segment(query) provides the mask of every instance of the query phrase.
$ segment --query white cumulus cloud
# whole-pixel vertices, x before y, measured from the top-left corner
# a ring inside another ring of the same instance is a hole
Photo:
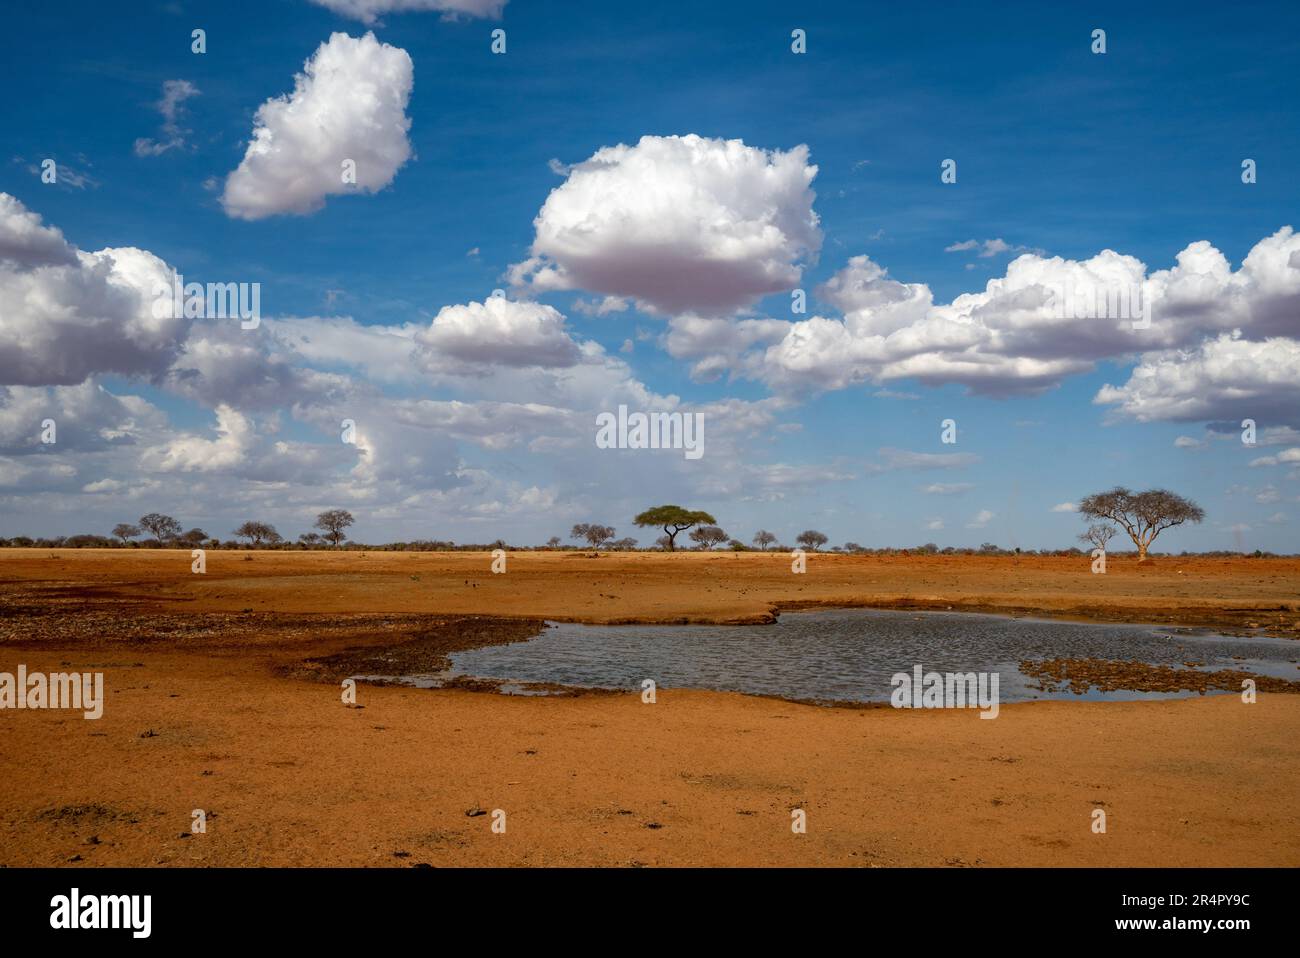
[[[1119,412],[1139,421],[1167,420],[1191,421],[1251,418],[1300,426],[1300,341],[1279,337],[1252,342],[1236,334],[1223,334],[1192,348],[1148,353],[1131,372],[1128,381],[1120,386],[1104,385],[1093,400],[1096,404],[1116,405]]]
[[[408,134],[411,123],[405,112],[413,86],[413,63],[405,50],[378,41],[371,32],[360,38],[336,32],[313,55],[295,79],[294,93],[267,100],[257,111],[252,139],[239,166],[228,176],[221,200],[228,216],[252,220],[280,214],[309,214],[322,208],[327,196],[357,192],[375,192],[387,186],[412,154]],[[355,183],[345,182],[344,172],[346,161],[355,165]]]
[[[552,307],[536,303],[512,301],[503,296],[490,296],[485,301],[442,307],[429,328],[416,335],[416,341],[423,349],[427,364],[444,369],[449,364],[561,367],[573,366],[581,360],[581,350],[565,330],[565,317]]]
[[[1247,340],[1257,344],[1273,336],[1278,361],[1251,360],[1269,366],[1291,364],[1300,313],[1300,266],[1300,236],[1287,226],[1258,243],[1235,272],[1222,253],[1200,240],[1179,253],[1174,268],[1150,273],[1139,259],[1107,250],[1081,262],[1027,253],[1010,262],[1004,276],[990,280],[983,291],[960,295],[949,304],[934,304],[928,285],[898,282],[865,256],[856,257],[817,291],[822,299],[844,311],[841,319],[817,315],[788,324],[784,336],[759,356],[745,355],[734,368],[783,390],[822,390],[908,378],[934,385],[957,383],[991,395],[1035,393],[1056,385],[1068,376],[1091,371],[1098,360],[1142,353],[1159,363],[1161,350],[1196,350],[1212,338],[1240,331],[1244,344],[1229,348],[1244,356]],[[1121,290],[1131,293],[1130,310],[1112,309],[1110,300]],[[1150,325],[1142,329],[1138,305],[1150,304]],[[1104,401],[1122,401],[1121,393],[1106,392]],[[1060,294],[1073,303],[1066,309],[1055,298]],[[1125,412],[1136,412],[1136,401],[1125,404]]]
[[[551,192],[534,222],[536,233],[529,259],[510,268],[511,282],[534,290],[577,289],[635,299],[648,308],[671,314],[687,312],[719,316],[750,305],[762,296],[797,286],[805,261],[816,256],[822,241],[811,183],[818,169],[808,162],[808,147],[769,151],[745,145],[742,141],[689,136],[644,136],[635,144],[601,148],[589,159],[570,168],[565,182]]]
[[[15,385],[74,385],[99,371],[131,375],[154,374],[164,370],[179,349],[191,321],[181,318],[154,316],[153,297],[156,288],[170,288],[171,276],[168,265],[148,251],[129,247],[86,253],[69,244],[58,230],[44,224],[11,195],[0,192],[0,383]]]

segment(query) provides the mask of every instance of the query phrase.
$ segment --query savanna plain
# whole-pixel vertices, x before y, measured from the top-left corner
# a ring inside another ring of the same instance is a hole
[[[520,696],[464,681],[439,690],[361,682],[353,705],[342,701],[339,684],[349,676],[439,671],[456,650],[528,639],[548,620],[593,623],[761,623],[798,609],[872,607],[1158,624],[1300,639],[1300,560],[1160,556],[1145,563],[1113,556],[1105,575],[1091,575],[1087,557],[809,555],[806,574],[792,575],[789,554],[512,552],[505,574],[492,574],[489,553],[209,550],[204,574],[193,574],[188,550],[0,550],[0,671],[103,671],[106,705],[98,721],[61,709],[0,713],[0,865],[150,866],[343,865],[1219,866],[1300,865],[1300,695],[1262,689],[1252,705],[1233,693],[1154,701],[1044,701],[1005,704],[994,722],[973,711],[830,706],[718,691],[660,688],[652,705],[635,689]],[[807,812],[806,834],[791,831],[793,809]],[[204,810],[206,832],[191,831],[194,810]],[[1092,829],[1096,808],[1106,812],[1105,834]],[[492,830],[498,808],[506,813],[504,833]]]

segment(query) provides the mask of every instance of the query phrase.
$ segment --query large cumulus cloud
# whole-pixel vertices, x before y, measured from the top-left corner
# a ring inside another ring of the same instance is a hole
[[[415,336],[430,367],[446,369],[467,366],[474,367],[502,365],[514,367],[535,366],[550,368],[573,366],[581,360],[581,350],[565,329],[565,317],[552,307],[532,302],[516,302],[501,296],[490,296],[485,301],[442,307],[430,327]]]
[[[1179,253],[1174,268],[1149,273],[1140,259],[1106,250],[1085,261],[1026,254],[1009,263],[1005,276],[990,280],[983,291],[961,295],[948,304],[934,304],[928,286],[899,282],[866,257],[858,257],[817,291],[823,300],[844,310],[841,319],[817,315],[788,324],[780,341],[731,361],[737,369],[778,389],[812,391],[909,378],[936,385],[955,382],[982,393],[1001,395],[1037,392],[1060,383],[1065,377],[1090,371],[1098,360],[1140,354],[1165,367],[1212,339],[1241,356],[1250,344],[1272,339],[1271,351],[1285,358],[1300,330],[1300,237],[1288,226],[1258,242],[1237,270],[1209,242],[1197,241]],[[1132,311],[1125,315],[1105,306],[1099,312],[1062,307],[1057,297],[1096,296],[1099,305],[1109,291],[1132,290]],[[1144,400],[1153,413],[1151,389],[1174,383],[1168,375],[1149,378],[1123,398],[1118,392],[1106,393],[1107,401],[1123,401],[1127,412]],[[1149,306],[1149,324],[1143,324],[1136,305]]]
[[[1261,424],[1300,426],[1300,340],[1273,336],[1256,342],[1236,334],[1223,334],[1189,349],[1163,351],[1144,355],[1122,386],[1106,385],[1096,394],[1095,403],[1115,406],[1116,412],[1141,421],[1191,421],[1256,419]]]
[[[321,45],[296,77],[294,93],[266,101],[257,111],[253,136],[242,162],[227,178],[221,201],[229,216],[252,220],[280,214],[309,214],[322,208],[327,196],[355,192],[375,192],[387,186],[412,153],[407,134],[411,123],[405,112],[413,86],[413,63],[405,50],[379,42],[370,32],[358,39],[337,32]],[[344,183],[343,164],[349,159],[355,163],[356,184]]]
[[[811,183],[818,169],[810,164],[807,147],[769,151],[745,145],[742,141],[689,136],[643,136],[637,144],[606,147],[569,169],[566,181],[549,195],[534,222],[536,233],[529,258],[511,269],[512,282],[536,290],[577,289],[637,299],[643,306],[666,313],[725,314],[749,306],[764,295],[797,286],[805,262],[820,250],[821,236]]]
[[[153,375],[165,370],[179,349],[190,323],[182,317],[154,316],[153,295],[158,288],[170,288],[171,274],[168,265],[150,252],[134,248],[106,248],[90,254],[79,250],[12,196],[0,192],[0,385],[76,385],[97,371],[132,375]]]

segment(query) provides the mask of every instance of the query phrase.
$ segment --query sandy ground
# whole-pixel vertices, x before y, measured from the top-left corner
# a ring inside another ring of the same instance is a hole
[[[1146,703],[1047,702],[1005,706],[993,722],[975,712],[824,708],[732,694],[662,690],[652,706],[633,693],[542,699],[361,685],[356,709],[342,704],[329,656],[378,654],[396,645],[424,642],[433,655],[481,629],[477,642],[518,638],[494,619],[458,619],[457,612],[606,621],[748,620],[799,604],[919,605],[1272,629],[1293,636],[1300,618],[1300,561],[1162,559],[1148,569],[1112,560],[1106,577],[1089,575],[1086,560],[810,557],[807,576],[792,576],[785,556],[514,554],[505,575],[492,576],[486,554],[208,553],[207,575],[193,575],[182,552],[4,550],[0,552],[0,671],[104,671],[109,698],[102,720],[56,711],[0,711],[0,864],[605,865],[726,864],[857,865],[1300,865],[1300,695],[1262,693],[1252,706],[1233,695]],[[791,809],[807,812],[807,834],[791,833]],[[189,832],[193,809],[208,813],[207,833]],[[1108,816],[1105,835],[1091,831],[1096,808]],[[505,834],[491,830],[496,808],[505,812]]]
[[[602,553],[598,559],[579,552],[510,554],[505,575],[493,575],[488,553],[285,552],[215,551],[207,553],[205,575],[193,574],[188,550],[47,550],[0,550],[0,589],[41,595],[43,600],[99,596],[203,611],[422,612],[523,615],[591,622],[672,621],[763,621],[778,608],[818,605],[941,608],[1050,614],[1069,617],[1248,627],[1281,627],[1300,637],[1300,559],[1159,559],[1139,566],[1135,559],[1110,557],[1106,575],[1091,575],[1089,558],[918,556],[878,558],[822,554],[809,556],[806,574],[792,575],[789,554],[725,553]]]

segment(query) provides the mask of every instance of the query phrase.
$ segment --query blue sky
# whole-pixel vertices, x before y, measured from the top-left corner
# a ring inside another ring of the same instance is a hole
[[[1203,527],[1166,533],[1160,548],[1294,550],[1300,464],[1282,454],[1300,444],[1300,396],[1232,353],[1193,372],[1200,345],[1238,326],[1286,367],[1300,326],[1300,297],[1285,265],[1240,281],[1269,295],[1205,292],[1176,336],[1083,357],[1081,370],[1049,335],[1032,338],[1019,356],[1062,363],[1041,391],[1013,377],[980,384],[942,372],[911,377],[873,361],[799,372],[775,354],[782,328],[755,344],[738,331],[747,319],[798,323],[785,287],[708,316],[728,345],[719,353],[667,340],[683,319],[621,290],[512,286],[506,272],[529,258],[542,205],[599,149],[688,134],[773,155],[806,146],[818,241],[792,259],[813,314],[854,323],[814,291],[863,255],[899,284],[924,284],[940,306],[1004,276],[1018,255],[1086,262],[1106,248],[1137,259],[1147,275],[1174,268],[1179,251],[1205,240],[1237,271],[1254,246],[1298,219],[1300,131],[1296,113],[1300,12],[1287,4],[1201,5],[946,5],[864,11],[861,4],[506,4],[501,17],[382,12],[369,24],[308,1],[142,4],[126,15],[91,3],[8,10],[0,44],[5,80],[0,188],[81,251],[134,246],[193,278],[261,283],[266,326],[291,339],[307,319],[346,318],[355,327],[430,327],[444,307],[483,302],[496,289],[559,311],[568,338],[603,349],[599,384],[577,388],[565,374],[475,354],[468,374],[422,352],[421,375],[360,368],[345,355],[311,359],[311,370],[339,377],[328,400],[295,382],[279,403],[213,387],[187,393],[165,365],[93,369],[79,382],[10,378],[0,534],[97,531],[155,508],[223,537],[243,518],[268,518],[293,537],[320,507],[352,508],[358,537],[538,541],[593,520],[650,541],[629,522],[637,509],[664,500],[710,509],[738,539],[766,526],[788,542],[806,526],[867,545],[1069,545],[1083,522],[1057,507],[1116,484],[1168,487],[1200,501],[1209,515]],[[294,89],[294,77],[335,31],[358,39],[369,31],[412,63],[407,160],[371,195],[325,197],[322,209],[240,218],[223,203],[223,186],[244,158],[260,105]],[[542,404],[579,437],[596,412],[641,394],[703,409],[717,443],[698,471],[667,455],[542,442],[518,422],[492,436],[445,428],[451,406],[409,429],[391,402],[463,403],[504,420]],[[224,458],[167,455],[173,442],[213,442],[218,404],[250,429],[247,443]],[[113,396],[137,396],[158,412],[116,424],[59,393],[89,383]],[[42,402],[58,417],[83,415],[109,443],[34,445]],[[325,426],[356,408],[369,424],[386,417],[367,471]],[[1094,403],[1103,386],[1123,387],[1145,359],[1201,404],[1130,389],[1125,403]],[[164,137],[158,104],[167,80],[193,85],[176,116],[180,144],[157,155],[137,155],[136,140]],[[1255,409],[1262,441],[1253,447],[1205,430]],[[281,343],[257,341],[274,380],[308,364]],[[301,444],[282,454],[313,469],[295,474],[261,456],[278,441]],[[580,305],[620,295],[622,311],[590,316]],[[32,369],[30,335],[4,346]],[[55,157],[63,182],[42,183],[38,164]],[[942,419],[958,420],[958,443],[939,443]],[[957,159],[958,183],[940,183],[939,162]],[[190,52],[190,30],[207,30],[207,53]],[[807,54],[790,52],[792,29],[807,30]],[[507,54],[491,54],[489,33],[506,30]],[[1259,181],[1242,184],[1241,161],[1255,159]],[[1092,29],[1106,30],[1106,54],[1090,52]],[[1230,300],[1239,317],[1203,322]]]

